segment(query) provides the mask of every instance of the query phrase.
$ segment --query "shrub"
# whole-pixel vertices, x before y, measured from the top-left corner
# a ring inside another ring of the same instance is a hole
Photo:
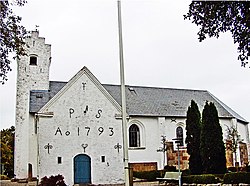
[[[184,183],[188,183],[192,184],[190,183],[203,184],[210,184],[219,183],[219,179],[214,176],[214,175],[209,174],[206,174],[202,175],[197,175],[183,176],[182,178],[182,182]]]
[[[7,175],[1,175],[1,180],[9,180],[9,179]]]
[[[235,173],[228,173],[224,175],[224,183],[227,184],[237,184],[241,183],[250,184],[250,173],[246,172],[239,172]]]
[[[64,177],[61,175],[53,176],[53,175],[49,177],[49,178],[45,176],[45,177],[42,178],[40,184],[38,185],[43,186],[66,186],[65,182],[64,181]]]
[[[247,165],[246,168],[246,172],[250,172],[250,165]]]
[[[247,172],[246,169],[247,171],[247,167],[239,167],[239,172]]]
[[[191,175],[191,173],[190,169],[184,169],[186,170],[182,170],[182,176],[187,176]]]
[[[152,171],[148,171],[138,172],[133,172],[133,176],[137,178],[144,179],[148,181],[155,181],[156,179],[157,178],[162,177],[165,175],[161,173],[163,172],[161,171],[156,170]]]
[[[214,174],[214,176],[220,181],[218,182],[223,182],[224,176],[224,174]]]
[[[175,166],[172,166],[166,165],[164,168],[165,171],[168,172],[177,172],[177,170]]]
[[[235,167],[228,167],[228,172],[237,172],[237,168]]]

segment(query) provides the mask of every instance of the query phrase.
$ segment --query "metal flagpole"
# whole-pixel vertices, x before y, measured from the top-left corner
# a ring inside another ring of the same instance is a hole
[[[121,4],[120,0],[117,0],[118,10],[118,20],[119,38],[119,45],[120,63],[120,74],[121,88],[122,106],[122,121],[123,139],[123,148],[124,164],[125,182],[125,186],[129,186],[129,175],[128,156],[128,149],[127,134],[127,130],[126,111],[126,106],[125,87],[124,66],[123,57],[123,49],[122,34],[122,30],[121,11]]]
[[[177,144],[178,154],[178,166],[179,178],[179,182],[178,180],[179,186],[181,186],[181,178],[180,165],[180,151],[179,146],[181,145]]]

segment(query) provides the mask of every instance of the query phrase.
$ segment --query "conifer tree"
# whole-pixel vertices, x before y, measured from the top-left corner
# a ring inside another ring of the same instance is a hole
[[[186,137],[187,151],[190,156],[189,159],[189,168],[191,172],[191,174],[201,174],[202,172],[202,166],[200,152],[200,133],[201,125],[200,127],[201,122],[201,118],[199,109],[197,105],[193,99],[191,102],[191,106],[188,107],[186,125]]]
[[[202,114],[201,135],[201,142],[200,146],[201,152],[201,156],[203,169],[203,173],[214,174],[222,174],[226,172],[226,165],[225,148],[223,140],[223,136],[222,129],[219,122],[218,113],[216,108],[214,104],[206,102]]]

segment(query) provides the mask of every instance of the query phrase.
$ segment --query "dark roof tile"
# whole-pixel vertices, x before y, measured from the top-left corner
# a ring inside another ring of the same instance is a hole
[[[177,89],[169,88],[145,87],[139,86],[126,86],[126,95],[127,113],[131,116],[153,116],[176,117],[186,117],[186,113],[189,105],[191,104],[191,100],[194,100],[198,105],[201,112],[206,101],[213,102],[217,108],[219,117],[226,118],[236,118],[246,123],[249,123],[238,114],[210,93],[208,91],[202,90]],[[50,90],[46,91],[42,91],[36,90],[30,92],[30,112],[37,112],[55,95],[59,92],[64,85],[66,85],[66,82],[60,82],[50,81]],[[116,85],[103,84],[104,87],[114,99],[115,99],[117,103],[121,105],[121,101],[120,86]]]

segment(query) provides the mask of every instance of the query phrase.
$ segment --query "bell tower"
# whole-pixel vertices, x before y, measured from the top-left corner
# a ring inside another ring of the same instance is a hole
[[[21,56],[17,61],[17,81],[16,104],[16,123],[15,140],[14,173],[17,178],[28,178],[28,173],[31,175],[30,171],[32,171],[34,176],[37,169],[37,158],[38,154],[37,149],[37,141],[36,126],[33,115],[29,112],[30,90],[49,90],[49,72],[51,60],[51,45],[45,44],[45,38],[39,37],[39,33],[37,30],[31,32],[30,36],[25,39],[25,43],[27,44],[26,51],[27,56]]]

